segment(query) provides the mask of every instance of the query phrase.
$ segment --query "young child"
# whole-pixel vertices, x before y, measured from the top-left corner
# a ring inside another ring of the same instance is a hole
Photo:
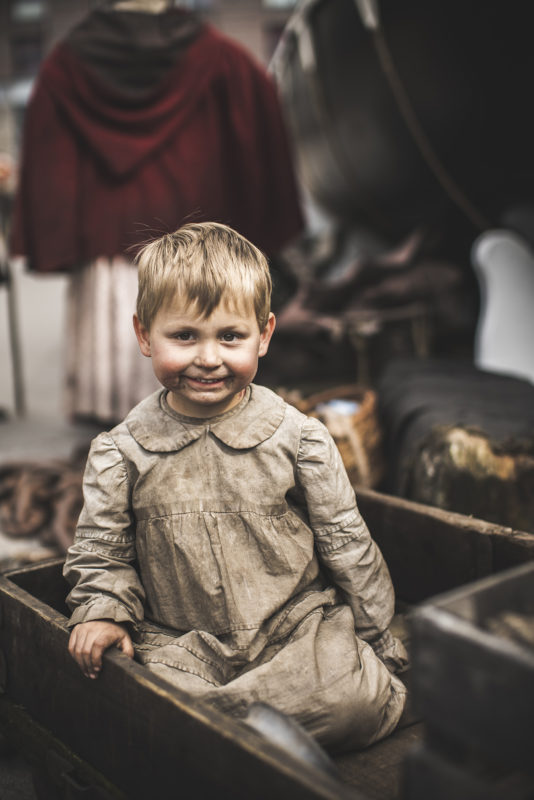
[[[397,725],[407,697],[403,683],[393,673],[407,664],[404,647],[389,631],[395,600],[388,570],[361,517],[338,450],[323,424],[301,413],[267,388],[252,384],[260,357],[266,354],[276,321],[270,310],[271,283],[266,259],[253,245],[230,228],[214,223],[190,224],[145,246],[138,256],[139,290],[134,326],[142,353],[152,359],[153,371],[164,387],[134,408],[120,425],[94,439],[84,478],[85,503],[64,572],[73,588],[67,599],[72,612],[69,650],[87,676],[97,678],[105,649],[114,645],[181,689],[235,715],[244,716],[250,703],[261,700],[295,718],[324,745],[336,750],[361,747],[389,734]]]

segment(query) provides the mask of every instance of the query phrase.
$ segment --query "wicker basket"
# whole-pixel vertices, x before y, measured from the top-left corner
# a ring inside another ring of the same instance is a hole
[[[327,427],[338,447],[351,482],[366,487],[377,487],[384,475],[385,466],[382,445],[382,434],[377,411],[377,397],[375,392],[356,384],[351,384],[332,388],[307,397],[295,403],[299,409],[310,416],[320,419]],[[359,403],[359,409],[353,414],[341,414],[329,409],[318,411],[316,407],[335,399],[353,400]]]

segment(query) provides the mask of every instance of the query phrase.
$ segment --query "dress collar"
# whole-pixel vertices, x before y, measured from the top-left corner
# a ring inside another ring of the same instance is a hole
[[[207,430],[226,445],[234,449],[247,449],[258,445],[270,438],[280,425],[285,415],[286,404],[279,396],[265,387],[251,384],[247,389],[243,400],[234,408],[221,415],[207,419],[198,419],[186,417],[176,413],[168,405],[166,398],[166,390],[160,390],[151,395],[132,410],[125,420],[125,424],[133,438],[146,450],[153,452],[170,452],[177,451],[199,438]]]

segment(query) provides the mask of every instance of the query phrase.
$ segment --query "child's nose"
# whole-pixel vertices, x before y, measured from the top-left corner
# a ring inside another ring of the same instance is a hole
[[[200,344],[195,358],[195,363],[200,366],[207,367],[214,367],[220,365],[222,361],[217,343],[215,342],[206,342]]]

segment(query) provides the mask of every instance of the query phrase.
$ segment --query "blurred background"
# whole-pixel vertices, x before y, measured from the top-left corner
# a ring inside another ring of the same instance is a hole
[[[102,3],[84,0],[7,0],[0,5],[0,153],[15,171],[20,151],[25,109],[42,60],[67,31]],[[25,406],[29,415],[58,420],[63,417],[63,370],[66,276],[50,275],[42,277],[26,273],[21,262],[14,262],[13,267],[17,298],[18,330],[20,336],[21,374],[25,389]],[[240,42],[264,64],[268,64],[285,23],[294,5],[293,0],[192,0],[182,5],[198,11],[218,28]],[[0,290],[0,408],[11,417],[15,411],[15,390],[10,347],[7,291]],[[6,235],[15,177],[11,175],[4,183],[1,198],[2,227]]]

